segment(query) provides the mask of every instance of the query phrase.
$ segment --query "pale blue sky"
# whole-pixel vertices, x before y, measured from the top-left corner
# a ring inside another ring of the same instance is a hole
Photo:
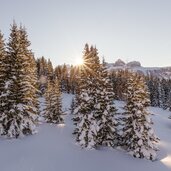
[[[97,46],[100,56],[105,56],[106,62],[113,62],[119,58],[120,58],[128,62],[132,60],[137,60],[141,62],[143,66],[171,66],[171,0],[0,0],[0,28],[4,34],[6,39],[8,39],[10,25],[14,18],[18,24],[22,23],[26,26],[32,46],[31,47],[36,57],[44,56],[51,59],[54,65],[65,63],[74,64],[76,59],[82,56],[83,47],[86,42]]]

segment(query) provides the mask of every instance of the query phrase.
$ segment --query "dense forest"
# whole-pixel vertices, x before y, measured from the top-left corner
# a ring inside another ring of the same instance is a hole
[[[80,76],[80,67],[78,66],[69,65],[63,64],[64,65],[59,65],[53,68],[52,64],[49,58],[48,61],[45,57],[41,57],[41,58],[36,59],[37,69],[38,76],[40,89],[42,93],[46,87],[46,79],[53,78],[57,77],[60,83],[60,87],[62,92],[75,94],[77,90],[78,85]],[[148,75],[144,75],[141,73],[137,73],[144,77],[145,81],[147,85],[150,96],[150,105],[156,107],[158,107],[171,110],[171,81],[170,79],[160,78],[156,76],[155,76],[151,73],[146,74]],[[129,71],[124,69],[121,69],[117,70],[109,71],[110,78],[113,86],[113,90],[115,95],[115,99],[118,100],[124,100],[125,98],[124,96],[126,88],[126,83],[128,78],[129,72]]]

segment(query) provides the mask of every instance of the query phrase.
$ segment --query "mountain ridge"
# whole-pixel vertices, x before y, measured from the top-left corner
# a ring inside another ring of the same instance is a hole
[[[120,70],[129,70],[131,71],[140,73],[146,75],[150,75],[161,78],[167,79],[171,79],[171,66],[161,67],[146,67],[142,66],[140,62],[138,61],[131,61],[127,63],[126,64],[123,60],[119,59],[113,63],[107,63],[106,61],[106,64],[108,71],[113,72],[111,71]]]

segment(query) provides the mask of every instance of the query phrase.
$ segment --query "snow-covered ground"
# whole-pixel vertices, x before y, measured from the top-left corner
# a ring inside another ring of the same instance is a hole
[[[159,144],[160,151],[158,153],[158,160],[153,162],[143,159],[138,159],[134,158],[127,154],[123,151],[108,148],[104,148],[99,150],[88,150],[82,149],[77,145],[75,143],[74,138],[72,134],[73,129],[73,125],[71,119],[72,116],[68,113],[65,118],[65,125],[53,125],[42,123],[38,128],[38,133],[34,135],[12,140],[6,139],[0,139],[0,171],[70,171],[126,171],[167,171],[171,170],[171,120],[167,118],[171,113],[158,108],[150,108],[150,110],[154,115],[152,116],[154,123],[154,128],[156,131],[156,133],[161,140]],[[63,109],[67,112],[73,96],[65,94],[63,96]],[[116,101],[117,106],[122,106],[123,103]]]

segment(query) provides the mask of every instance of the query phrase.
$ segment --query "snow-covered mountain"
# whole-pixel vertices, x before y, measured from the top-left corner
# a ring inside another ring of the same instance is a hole
[[[161,77],[159,78],[171,79],[171,66],[169,67],[144,67],[140,65],[142,64],[138,61],[133,61],[126,63],[120,59],[119,58],[116,62],[112,63],[107,63],[107,66],[109,71],[118,70],[123,70],[121,69],[125,70],[126,69],[131,70],[135,72],[141,73],[146,75],[148,74],[152,74],[154,76]]]

